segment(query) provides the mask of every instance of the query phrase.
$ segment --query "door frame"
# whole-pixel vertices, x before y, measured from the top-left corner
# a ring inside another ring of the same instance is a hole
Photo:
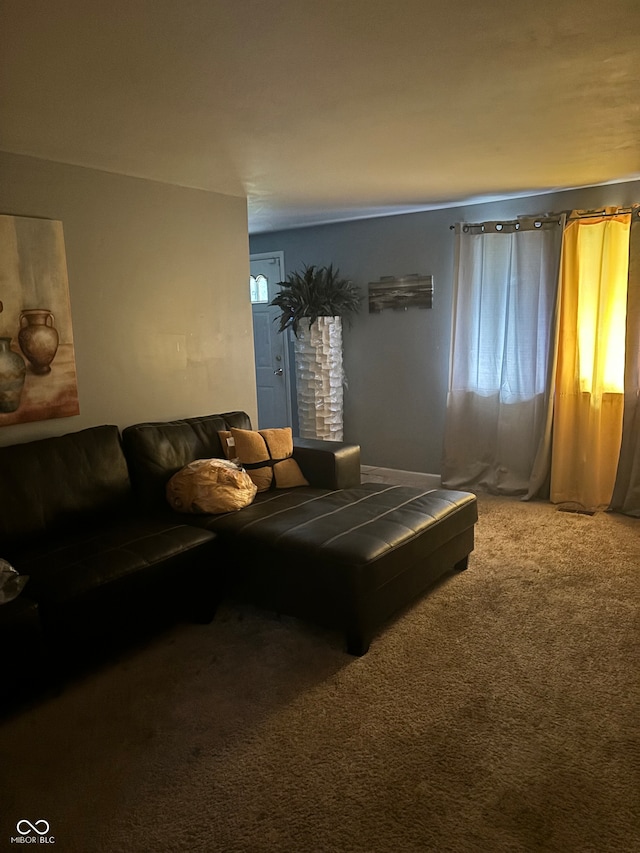
[[[281,333],[284,337],[283,356],[284,365],[283,363],[285,386],[286,417],[289,424],[293,424],[292,417],[291,369],[290,348],[290,336],[288,328],[285,332]],[[267,260],[271,258],[278,258],[280,265],[281,274],[283,282],[286,278],[284,259],[284,251],[280,250],[271,252],[253,253],[250,254],[250,261],[256,261]],[[255,339],[254,341],[254,370],[255,368]]]

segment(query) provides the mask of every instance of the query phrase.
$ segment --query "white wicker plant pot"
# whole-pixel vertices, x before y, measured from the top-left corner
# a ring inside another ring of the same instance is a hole
[[[294,345],[295,349],[298,415],[300,436],[306,438],[315,438],[339,441],[343,439],[343,386],[344,380],[342,350],[342,327],[341,317],[319,317],[310,328],[301,323]]]

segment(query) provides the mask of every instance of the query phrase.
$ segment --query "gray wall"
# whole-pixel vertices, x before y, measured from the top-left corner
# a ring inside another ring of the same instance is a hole
[[[121,427],[144,420],[176,418],[242,408],[255,420],[257,411],[254,368],[252,320],[248,289],[249,271],[246,200],[24,157],[0,153],[0,213],[62,220],[64,230],[81,415],[76,417],[0,427],[0,445],[76,430],[101,423],[114,423]]]
[[[361,444],[363,464],[434,473],[440,473],[448,375],[451,322],[454,237],[449,225],[456,222],[514,218],[521,215],[640,202],[640,181],[497,202],[255,235],[250,238],[251,253],[283,250],[287,273],[308,264],[335,264],[343,275],[358,284],[366,296],[367,284],[384,276],[400,276],[412,273],[433,274],[435,285],[433,310],[410,309],[405,312],[386,311],[369,315],[365,301],[351,328],[345,329],[344,354],[348,385],[345,401],[345,439]]]

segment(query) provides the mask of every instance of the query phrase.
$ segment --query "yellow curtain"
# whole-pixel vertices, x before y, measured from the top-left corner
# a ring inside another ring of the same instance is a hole
[[[560,284],[560,312],[550,496],[553,502],[574,504],[583,509],[592,510],[608,506],[612,496],[621,441],[624,400],[624,365],[626,302],[631,214],[611,215],[615,210],[606,210],[607,216],[578,218],[569,222],[564,232]],[[573,211],[572,216],[580,217],[581,211]]]

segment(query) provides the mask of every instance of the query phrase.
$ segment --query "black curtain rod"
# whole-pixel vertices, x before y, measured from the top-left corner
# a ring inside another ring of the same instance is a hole
[[[634,205],[627,208],[622,208],[614,213],[597,212],[567,217],[566,222],[589,218],[607,218],[627,213],[636,214],[640,219],[640,205]],[[540,220],[548,220],[557,217],[559,224],[561,213],[553,213],[540,215],[526,216],[527,219]],[[519,220],[511,220],[502,224],[509,224],[517,222]],[[480,225],[483,223],[460,223],[470,225]],[[455,230],[455,224],[449,226],[450,230]]]
[[[567,217],[567,221],[573,221],[588,218],[607,218],[628,213],[635,214],[640,216],[640,208],[637,204],[628,208],[620,208],[617,212],[613,213],[598,212],[579,215],[575,216]]]

